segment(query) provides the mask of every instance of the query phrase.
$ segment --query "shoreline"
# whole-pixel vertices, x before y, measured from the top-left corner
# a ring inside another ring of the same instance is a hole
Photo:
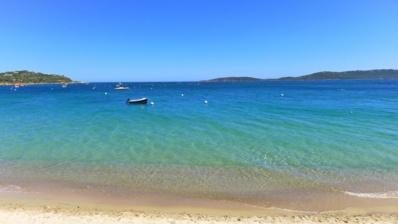
[[[77,81],[73,81],[75,82],[65,82],[49,83],[26,83],[22,82],[10,83],[0,83],[0,86],[27,86],[44,85],[51,85],[56,84],[60,85],[67,84],[67,85],[72,84],[87,84],[90,82]]]
[[[251,208],[241,210],[233,207],[212,208],[197,206],[170,207],[158,206],[140,206],[128,205],[124,206],[100,205],[94,203],[63,201],[53,201],[46,199],[32,199],[13,197],[8,197],[0,196],[0,223],[72,223],[81,224],[98,223],[157,223],[161,224],[166,223],[201,223],[205,224],[216,223],[324,223],[398,223],[398,207],[360,208],[350,208],[338,211],[321,212],[315,213],[290,211],[279,209],[267,209]],[[219,205],[232,205],[229,203],[215,202]]]
[[[54,167],[44,172],[33,172],[37,169],[28,166],[23,169],[6,164],[7,169],[2,169],[3,173],[0,177],[0,198],[23,199],[30,201],[60,201],[62,205],[66,202],[74,204],[100,204],[112,209],[119,207],[125,208],[154,207],[165,209],[180,207],[210,208],[212,210],[262,210],[272,208],[278,208],[282,210],[309,213],[314,213],[332,211],[339,211],[349,208],[360,208],[365,209],[383,207],[393,207],[398,208],[398,198],[395,197],[396,191],[392,195],[377,193],[352,193],[348,194],[344,191],[332,190],[328,188],[302,187],[279,189],[272,185],[261,189],[251,184],[252,188],[247,187],[231,193],[228,188],[220,188],[217,182],[212,182],[205,178],[195,182],[177,179],[181,176],[187,176],[181,166],[171,170],[164,169],[156,169],[157,176],[152,176],[153,169],[140,169],[136,167],[126,170],[121,167],[115,167],[109,172],[104,172],[104,168],[98,168],[107,179],[96,179],[95,173],[85,171],[84,167],[69,167],[67,174]],[[142,176],[136,175],[135,181],[125,182],[123,178],[131,169]],[[159,181],[174,170],[178,170],[178,175],[171,177],[165,181]],[[236,187],[245,180],[255,180],[246,178],[228,182]],[[74,174],[80,171],[81,179],[69,178],[68,174]],[[147,177],[152,177],[154,181],[141,183],[140,181]],[[227,176],[232,176],[230,170],[223,170],[222,175]],[[375,183],[367,182],[365,185],[372,190]],[[119,175],[111,179],[109,173],[115,173]],[[212,169],[205,172],[201,173],[211,173]],[[245,176],[238,173],[234,176]],[[221,177],[221,175],[213,175],[213,177]]]
[[[0,192],[0,223],[76,223],[162,223],[201,223],[205,224],[214,223],[328,223],[398,223],[398,206],[395,200],[393,204],[389,206],[384,205],[378,206],[353,207],[340,210],[319,212],[296,211],[284,209],[258,207],[231,201],[227,201],[181,198],[172,202],[173,198],[158,196],[151,198],[144,196],[128,202],[118,203],[88,196],[82,197],[73,193],[60,195],[55,195],[56,191],[50,194],[36,193],[6,192]]]

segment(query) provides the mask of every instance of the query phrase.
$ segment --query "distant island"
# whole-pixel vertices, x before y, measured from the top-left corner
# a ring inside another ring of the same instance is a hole
[[[388,69],[381,69],[379,70],[368,70],[364,71],[360,70],[355,71],[335,72],[331,72],[327,71],[323,72],[319,72],[311,74],[298,77],[283,77],[276,80],[330,80],[353,79],[393,79],[398,78],[398,70]]]
[[[284,77],[276,79],[261,79],[250,77],[226,77],[207,80],[203,82],[230,82],[265,81],[279,81],[302,80],[335,80],[358,79],[398,79],[398,70],[390,69],[379,69],[377,70],[365,70],[367,71],[359,70],[355,71],[335,72],[326,71],[324,72],[319,72],[307,75],[296,77]]]
[[[219,78],[208,80],[203,81],[206,82],[247,82],[260,81],[264,81],[261,79],[250,77],[222,77],[224,78]]]
[[[73,82],[71,79],[62,75],[50,74],[45,74],[38,72],[38,73],[25,70],[20,70],[22,71],[18,71],[6,72],[0,73],[0,85],[5,85],[9,84],[13,85],[15,84],[22,85],[37,84],[58,83],[69,83]]]

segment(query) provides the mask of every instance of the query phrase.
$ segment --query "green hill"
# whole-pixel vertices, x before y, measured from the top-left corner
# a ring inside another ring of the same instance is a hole
[[[0,83],[5,83],[14,84],[16,83],[27,84],[52,83],[68,83],[73,82],[71,79],[62,75],[38,73],[24,70],[20,71],[18,71],[6,72],[0,73]]]
[[[355,71],[335,72],[331,72],[327,71],[323,72],[319,72],[311,74],[298,77],[283,77],[276,80],[330,80],[353,79],[385,79],[398,78],[398,70],[388,69],[381,69],[379,70],[365,70],[367,71],[359,70]]]
[[[204,81],[205,82],[245,82],[258,81],[262,81],[262,79],[255,78],[251,77],[224,77],[220,78],[212,79]]]
[[[257,81],[277,81],[300,80],[333,80],[356,79],[398,79],[398,70],[390,69],[380,69],[376,70],[359,70],[355,71],[335,72],[325,71],[297,77],[285,77],[274,79],[262,79],[250,77],[225,77],[207,80],[203,82],[234,82]]]

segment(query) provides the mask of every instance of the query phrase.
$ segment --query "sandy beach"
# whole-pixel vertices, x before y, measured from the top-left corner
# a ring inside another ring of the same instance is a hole
[[[214,223],[339,223],[398,223],[398,210],[397,206],[383,207],[351,208],[342,210],[326,212],[310,212],[290,211],[279,209],[269,209],[238,205],[232,202],[212,201],[203,202],[199,201],[181,201],[175,204],[158,204],[154,203],[145,205],[138,205],[134,204],[126,205],[121,205],[98,203],[75,200],[55,200],[30,197],[23,197],[14,195],[4,196],[0,196],[0,224],[5,224],[18,223],[25,224],[40,223],[44,224],[55,223],[63,224],[72,223],[76,224],[105,223],[157,223],[161,224],[170,223],[186,223],[184,224],[197,223],[207,224]]]
[[[169,213],[141,211],[124,211],[108,210],[88,209],[79,207],[73,208],[65,208],[57,206],[50,206],[30,207],[19,204],[2,204],[0,211],[0,223],[4,224],[9,223],[61,223],[80,223],[84,224],[93,223],[157,223],[161,224],[166,223],[201,223],[205,224],[214,223],[392,223],[398,223],[398,213],[392,210],[388,210],[384,212],[345,211],[317,214],[297,214],[290,212],[285,212],[285,214],[262,213],[257,215],[223,215],[221,211],[218,215],[214,215],[195,213]]]

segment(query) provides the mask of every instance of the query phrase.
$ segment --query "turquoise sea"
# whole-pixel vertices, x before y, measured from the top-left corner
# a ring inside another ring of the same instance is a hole
[[[222,200],[264,207],[304,210],[327,210],[338,209],[360,204],[362,200],[387,200],[398,205],[398,80],[342,80],[336,81],[294,81],[218,83],[188,82],[123,83],[132,89],[128,91],[114,91],[116,83],[71,84],[64,88],[58,84],[15,87],[0,85],[0,192],[44,190],[43,186],[55,184],[60,189],[83,189],[115,197],[137,193],[160,194],[177,197]],[[126,105],[126,99],[148,97],[148,105]]]

